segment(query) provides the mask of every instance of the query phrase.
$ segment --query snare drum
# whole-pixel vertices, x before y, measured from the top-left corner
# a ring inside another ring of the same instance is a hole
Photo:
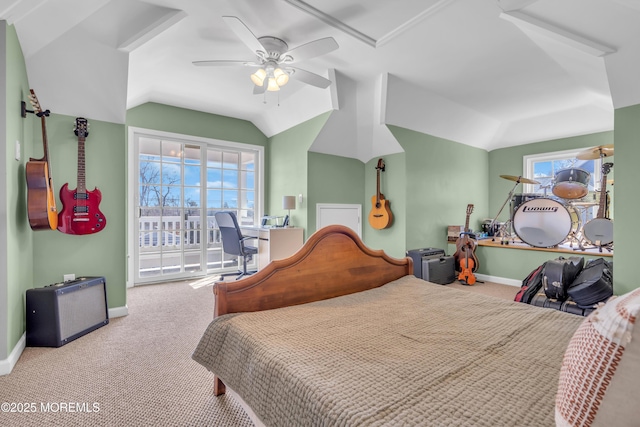
[[[524,242],[535,247],[552,247],[556,246],[564,241],[572,230],[577,230],[579,227],[579,219],[574,210],[555,200],[547,198],[537,198],[523,203],[519,206],[514,214],[513,219],[514,230],[518,237]],[[569,210],[573,211],[573,215]]]
[[[570,168],[568,169],[561,170],[556,173],[552,190],[553,194],[564,199],[578,199],[588,195],[588,184],[590,180],[590,173],[582,169],[576,168]]]

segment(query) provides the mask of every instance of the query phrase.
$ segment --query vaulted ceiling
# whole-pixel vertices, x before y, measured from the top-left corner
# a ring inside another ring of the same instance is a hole
[[[385,125],[392,124],[488,150],[532,142],[613,129],[613,109],[640,103],[640,2],[633,0],[194,0],[3,0],[0,4],[0,18],[15,26],[25,58],[30,85],[35,89],[42,105],[53,112],[123,123],[128,109],[150,101],[249,120],[269,137],[320,114],[333,111],[312,150],[366,160],[401,150]],[[295,65],[333,81],[326,90],[305,84],[295,76],[278,92],[253,95],[252,67],[195,67],[193,60],[226,60],[255,61],[255,55],[222,18],[235,15],[258,37],[271,36],[285,40],[290,49],[320,38],[334,37],[340,48]]]

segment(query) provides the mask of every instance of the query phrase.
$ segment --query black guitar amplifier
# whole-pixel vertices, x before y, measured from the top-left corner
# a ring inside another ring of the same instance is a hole
[[[106,290],[106,282],[104,277],[85,277],[70,281],[52,285],[42,288],[30,289],[26,291],[26,345],[34,347],[59,347],[109,323]]]
[[[453,256],[441,256],[439,257],[436,256],[432,257],[427,257],[422,259],[422,279],[433,283],[442,284],[448,284],[453,282],[456,280],[455,267],[455,261]]]
[[[435,257],[444,256],[446,252],[442,249],[436,248],[428,248],[414,249],[406,251],[406,256],[411,257],[413,262],[414,275],[419,278],[423,278],[422,263],[423,258]]]

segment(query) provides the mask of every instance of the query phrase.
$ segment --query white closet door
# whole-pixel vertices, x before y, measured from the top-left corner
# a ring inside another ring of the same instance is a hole
[[[337,224],[347,226],[356,232],[361,239],[362,237],[362,230],[361,215],[362,207],[358,204],[316,204],[316,230],[326,226]]]

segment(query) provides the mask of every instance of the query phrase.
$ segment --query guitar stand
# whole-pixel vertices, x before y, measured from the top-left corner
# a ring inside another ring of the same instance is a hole
[[[27,110],[26,107],[26,103],[25,101],[21,101],[21,115],[22,119],[27,117],[27,113],[35,114],[39,117],[43,116],[43,115],[47,117],[50,115],[50,110],[46,110],[36,114],[35,110]]]

